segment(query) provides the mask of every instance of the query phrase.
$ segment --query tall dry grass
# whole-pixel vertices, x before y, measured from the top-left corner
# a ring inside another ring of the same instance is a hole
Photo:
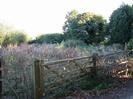
[[[77,57],[84,56],[88,56],[92,54],[94,52],[104,53],[104,50],[106,54],[107,52],[108,54],[109,50],[114,51],[110,49],[113,47],[109,48],[105,49],[105,47],[98,47],[93,48],[92,46],[91,50],[86,48],[85,49],[83,48],[61,48],[56,45],[49,44],[37,45],[38,44],[30,45],[24,44],[20,46],[11,46],[6,48],[2,48],[2,58],[3,62],[2,64],[4,69],[3,76],[3,83],[4,81],[3,87],[3,91],[5,95],[3,98],[4,99],[32,99],[33,97],[33,80],[32,67],[34,64],[34,60],[37,59],[43,59],[46,61],[57,60],[67,58]],[[116,49],[115,49],[116,52],[118,50]],[[98,50],[98,48],[100,49],[102,50]],[[94,49],[95,51],[92,50]]]

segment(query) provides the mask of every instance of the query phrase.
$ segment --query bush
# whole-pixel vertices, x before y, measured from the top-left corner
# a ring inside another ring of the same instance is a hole
[[[95,77],[91,77],[90,75],[83,79],[82,80],[81,82],[80,80],[79,87],[83,90],[90,90],[97,91],[100,90],[98,91],[105,89],[112,88],[117,86],[122,83],[120,81],[120,80],[114,77],[107,75],[104,73],[103,74],[100,70],[97,72],[97,76]]]
[[[59,44],[63,47],[68,48],[66,47],[74,48],[80,46],[86,46],[86,45],[83,41],[79,40],[77,40],[69,39],[71,40],[67,40],[60,43],[62,44]]]
[[[30,42],[33,43],[40,43],[40,44],[44,43],[48,43],[52,44],[57,43],[61,43],[64,39],[64,38],[63,34],[53,33],[55,34],[50,34],[40,35],[40,36],[36,38],[37,39]]]
[[[122,5],[113,12],[110,18],[109,29],[109,33],[111,37],[111,43],[116,43],[125,44],[125,42],[127,42],[131,39],[132,31],[133,15],[133,7],[129,5],[123,4],[125,5]]]
[[[128,45],[128,49],[133,49],[133,38],[129,40]]]
[[[17,31],[12,31],[14,32],[11,32],[5,35],[5,37],[2,45],[4,46],[11,45],[19,45],[19,44],[27,42],[28,38],[28,37],[25,33]]]
[[[64,26],[63,25],[64,33],[65,37],[68,39],[74,39],[83,40],[85,43],[90,44],[96,43],[96,44],[102,41],[103,41],[104,37],[104,33],[106,22],[106,21],[102,16],[94,14],[94,13],[87,12],[83,13],[79,13],[75,10],[74,10],[70,12],[66,15],[66,20]]]

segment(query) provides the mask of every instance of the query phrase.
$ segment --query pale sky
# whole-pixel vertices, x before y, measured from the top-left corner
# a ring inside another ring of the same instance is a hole
[[[78,11],[79,13],[86,12],[93,12],[101,15],[107,19],[108,19],[112,12],[117,8],[123,3],[131,5],[133,4],[133,0],[0,0],[0,22],[16,28],[17,29],[23,30],[29,34],[33,37],[39,34],[44,33],[59,33],[63,31],[62,28],[63,25],[65,20],[66,13],[74,9]]]

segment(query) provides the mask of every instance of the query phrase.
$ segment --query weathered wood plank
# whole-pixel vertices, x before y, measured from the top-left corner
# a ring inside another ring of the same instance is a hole
[[[47,91],[51,91],[57,89],[58,91],[59,85],[63,85],[64,86],[70,84],[70,83],[79,81],[87,77],[88,77],[88,75],[84,75],[83,77],[76,78],[72,78],[74,79],[70,81],[72,82],[67,82],[60,84],[58,83],[60,82],[56,82],[50,86],[50,85],[46,87],[46,91],[45,89],[46,93]]]
[[[46,61],[44,65],[51,65],[60,63],[69,61],[78,60],[90,58],[92,57],[88,56],[90,57],[87,56],[83,56],[85,57],[72,58],[59,60],[47,62]]]
[[[44,61],[39,60],[35,60],[33,69],[34,75],[34,98],[37,99],[41,99],[41,98],[44,94],[44,83],[43,85],[44,81],[43,83],[44,79],[43,81],[43,76],[42,72],[43,74],[42,69],[43,71],[42,62]]]

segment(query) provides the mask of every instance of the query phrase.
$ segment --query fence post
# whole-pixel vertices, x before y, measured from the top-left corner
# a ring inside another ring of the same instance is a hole
[[[95,78],[97,75],[97,63],[98,55],[99,54],[95,53],[92,55],[92,59],[93,67],[91,69],[91,77]]]
[[[2,97],[2,62],[1,61],[2,61],[0,56],[0,98],[1,99]]]
[[[42,67],[43,61],[41,60],[35,60],[34,63],[34,68],[33,66],[34,71],[33,69],[34,77],[34,99],[41,99],[43,97],[44,93],[44,85],[43,80],[44,82],[43,77],[43,65]]]
[[[125,43],[124,47],[124,51],[127,51],[128,50],[127,43]]]

